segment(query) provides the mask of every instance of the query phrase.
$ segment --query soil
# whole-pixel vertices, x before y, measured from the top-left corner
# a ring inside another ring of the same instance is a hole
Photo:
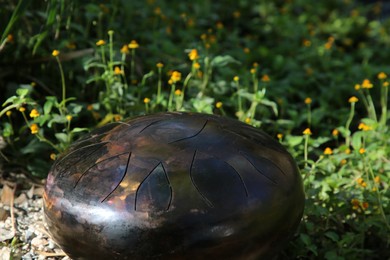
[[[71,260],[55,243],[50,237],[44,220],[42,204],[42,196],[44,189],[44,180],[34,180],[27,178],[25,174],[10,173],[6,174],[0,172],[0,260],[17,259],[29,260],[32,259],[52,259]]]

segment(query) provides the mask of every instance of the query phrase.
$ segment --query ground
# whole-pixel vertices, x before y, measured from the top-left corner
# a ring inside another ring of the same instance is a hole
[[[69,259],[57,245],[50,238],[44,220],[42,204],[42,196],[44,188],[43,181],[34,181],[25,177],[27,175],[20,173],[21,174],[12,173],[8,174],[2,173],[0,179],[0,259],[60,259],[64,260]]]

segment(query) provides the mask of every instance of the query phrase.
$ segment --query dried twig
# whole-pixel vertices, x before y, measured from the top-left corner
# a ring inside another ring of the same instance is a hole
[[[15,186],[13,187],[10,201],[10,214],[11,216],[12,228],[13,235],[15,238],[16,234],[16,224],[14,212],[14,203],[15,193],[17,185],[13,185]]]
[[[36,250],[35,252],[40,255],[47,257],[65,256],[68,256],[63,252],[53,253],[42,251],[38,251]]]

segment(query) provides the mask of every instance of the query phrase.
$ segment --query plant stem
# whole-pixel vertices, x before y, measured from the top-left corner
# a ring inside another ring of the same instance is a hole
[[[381,91],[381,106],[382,110],[380,122],[380,125],[385,126],[387,121],[387,112],[388,94],[388,86],[382,86]]]
[[[308,164],[308,149],[309,135],[307,134],[305,135],[304,146],[304,154],[305,168],[307,168]]]
[[[366,94],[368,104],[368,108],[367,106],[369,118],[375,120],[373,121],[377,122],[377,118],[374,104],[371,96],[368,90],[367,89]]]
[[[134,84],[135,76],[135,49],[133,49],[135,48],[131,49],[131,59],[130,76],[131,84]]]
[[[162,68],[160,67],[158,67],[158,77],[157,94],[157,101],[156,103],[157,105],[160,104],[161,99],[161,95],[162,79]]]
[[[379,188],[375,182],[375,177],[373,171],[371,167],[371,164],[366,162],[365,158],[363,158],[363,165],[365,169],[365,170],[370,176],[374,184],[375,191],[376,195],[381,216],[387,228],[390,230],[390,225],[387,220],[386,215],[384,211],[381,198],[381,194],[379,192]]]
[[[311,123],[312,119],[311,116],[312,118],[311,113],[311,104],[309,104],[311,103],[307,104],[308,113],[307,117],[308,115],[308,127],[311,127]]]
[[[167,109],[168,107],[168,111],[172,111],[172,102],[175,90],[175,84],[172,84],[171,87],[171,91],[169,97],[168,104]]]
[[[61,62],[58,56],[55,57],[59,67],[61,79],[62,89],[62,101],[60,104],[59,110],[61,115],[65,114],[66,110],[66,86],[64,74]]]
[[[355,103],[353,102],[351,102],[351,107],[349,116],[346,123],[346,135],[345,140],[347,148],[348,147],[350,146],[350,139],[351,133],[349,128],[354,116],[355,108]]]

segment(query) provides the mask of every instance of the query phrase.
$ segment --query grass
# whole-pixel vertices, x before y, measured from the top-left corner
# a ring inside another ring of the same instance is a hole
[[[365,5],[355,1],[228,1],[221,3],[198,1],[191,3],[157,1],[150,0],[145,2],[113,1],[109,4],[54,1],[32,3],[21,0],[16,4],[9,2],[1,9],[0,84],[3,94],[0,115],[0,131],[8,147],[1,151],[7,168],[22,167],[35,176],[45,177],[51,161],[71,143],[85,132],[110,122],[141,114],[165,111],[190,111],[218,114],[234,118],[263,129],[287,147],[297,161],[303,177],[307,197],[305,214],[298,234],[282,254],[280,258],[310,259],[381,259],[389,256],[390,239],[389,180],[390,165],[389,160],[388,102],[390,39],[390,20],[382,15],[383,6],[379,3]]]

